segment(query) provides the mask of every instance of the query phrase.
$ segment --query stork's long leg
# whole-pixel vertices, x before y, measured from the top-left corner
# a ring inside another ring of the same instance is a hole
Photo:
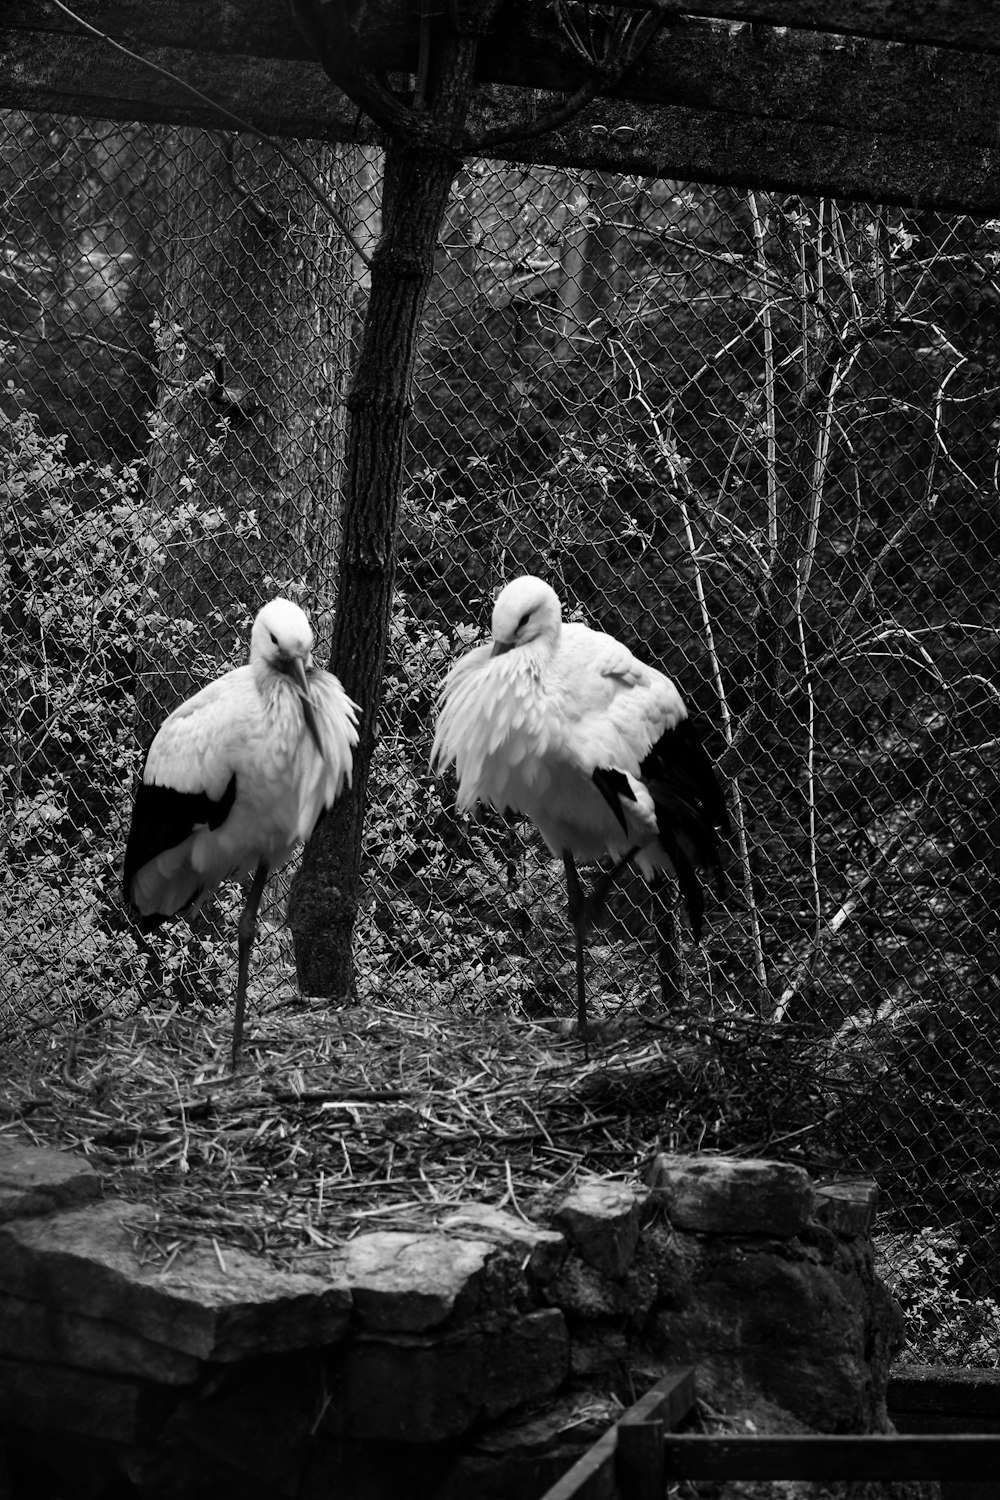
[[[568,911],[574,930],[575,940],[576,981],[579,1033],[586,1047],[587,1033],[587,1021],[584,964],[584,939],[589,917],[588,904],[584,896],[572,854],[565,850],[563,856],[567,883]]]
[[[638,850],[633,846],[615,865],[602,873],[587,896],[584,896],[572,854],[565,850],[563,855],[567,886],[569,915],[574,928],[575,939],[576,981],[579,1032],[586,1045],[588,1030],[585,987],[584,948],[586,934],[594,919],[600,914],[610,891],[621,872]]]
[[[657,941],[657,968],[659,977],[661,1004],[663,1009],[668,1012],[683,996],[683,975],[679,925],[676,901],[676,886],[674,880],[665,881],[663,885],[653,889],[651,896]]]
[[[269,873],[269,865],[261,859],[254,875],[238,924],[238,973],[232,1046],[232,1065],[235,1072],[241,1056],[249,965],[250,956],[255,936],[258,909]]]

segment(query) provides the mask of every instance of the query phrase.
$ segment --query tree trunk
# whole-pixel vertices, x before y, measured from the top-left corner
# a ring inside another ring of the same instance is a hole
[[[351,942],[359,900],[361,847],[368,775],[375,743],[382,692],[396,556],[399,506],[412,377],[420,319],[432,277],[438,235],[460,158],[445,150],[397,140],[387,149],[383,194],[383,234],[372,261],[370,299],[358,363],[350,394],[347,474],[336,620],[330,666],[362,709],[360,742],[355,755],[353,785],[318,827],[292,884],[289,907],[299,981],[305,993],[345,1000],[356,994]]]

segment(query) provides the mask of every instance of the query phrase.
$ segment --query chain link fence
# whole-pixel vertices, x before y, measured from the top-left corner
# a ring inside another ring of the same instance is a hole
[[[572,1015],[571,949],[559,866],[525,828],[491,815],[464,822],[427,768],[436,686],[452,658],[483,636],[496,588],[521,570],[551,578],[569,614],[602,626],[675,676],[731,779],[734,830],[727,885],[709,904],[704,943],[661,950],[643,882],[624,881],[590,950],[590,996],[606,1020],[643,1016],[713,1061],[674,1138],[681,1144],[796,1152],[815,1172],[874,1174],[882,1186],[881,1265],[908,1312],[911,1358],[1000,1365],[1000,1056],[998,1052],[1000,713],[995,565],[1000,543],[1000,421],[994,353],[1000,304],[1000,223],[477,161],[457,178],[423,330],[403,512],[391,654],[366,836],[366,893],[356,939],[360,997],[473,1012]],[[363,147],[273,147],[233,136],[9,113],[0,118],[0,192],[6,208],[0,302],[4,363],[4,797],[0,1025],[8,1044],[96,1015],[231,998],[234,891],[204,921],[140,939],[121,912],[117,885],[131,788],[150,729],[192,687],[245,658],[250,619],[267,596],[287,592],[309,608],[324,654],[329,638],[347,382],[366,300],[365,257],[378,236],[379,156]],[[294,959],[281,917],[287,879],[273,883],[250,999],[263,1008],[294,986]],[[355,229],[349,245],[302,176],[304,172]]]

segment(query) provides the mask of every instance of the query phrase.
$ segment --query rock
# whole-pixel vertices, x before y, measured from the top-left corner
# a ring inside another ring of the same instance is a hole
[[[546,1298],[556,1306],[578,1319],[588,1319],[614,1317],[640,1325],[656,1296],[657,1284],[655,1271],[649,1257],[644,1257],[641,1264],[634,1265],[624,1277],[612,1278],[602,1274],[575,1254],[568,1258],[559,1273],[546,1287]]]
[[[140,1443],[148,1441],[160,1424],[167,1408],[163,1394],[143,1382],[119,1379],[95,1373],[72,1370],[40,1362],[0,1359],[0,1425],[19,1426],[39,1431],[66,1432],[118,1443]]]
[[[561,1312],[548,1308],[499,1326],[472,1326],[433,1337],[400,1335],[379,1339],[369,1335],[355,1339],[345,1351],[343,1368],[347,1415],[347,1435],[356,1439],[429,1443],[458,1436],[482,1416],[492,1416],[553,1392],[565,1378],[568,1368],[568,1334]]]
[[[790,1237],[798,1234],[809,1220],[813,1205],[814,1190],[808,1174],[799,1166],[771,1161],[725,1157],[684,1157],[662,1154],[655,1158],[649,1174],[649,1187],[663,1203],[672,1224],[679,1229],[704,1233]]]
[[[359,1236],[348,1245],[343,1268],[362,1327],[375,1330],[417,1333],[443,1323],[454,1313],[466,1316],[478,1308],[487,1260],[497,1252],[493,1244],[480,1240],[463,1240],[437,1234],[377,1232]]]
[[[596,1324],[587,1329],[574,1331],[570,1349],[570,1369],[574,1380],[614,1386],[622,1370],[628,1367],[629,1359],[628,1340],[620,1327]]]
[[[557,1389],[567,1375],[569,1362],[569,1338],[565,1321],[559,1309],[551,1308],[530,1313],[507,1327],[496,1340],[484,1337],[481,1377],[483,1385],[482,1407],[486,1417],[493,1418],[525,1402],[539,1399]]]
[[[833,1182],[819,1186],[815,1191],[814,1216],[821,1224],[837,1233],[852,1236],[866,1236],[870,1234],[874,1223],[878,1200],[878,1185],[872,1179],[857,1179]]]
[[[443,1228],[471,1224],[477,1231],[496,1239],[497,1243],[517,1245],[527,1256],[524,1265],[525,1274],[537,1283],[544,1284],[557,1272],[565,1257],[567,1249],[565,1237],[557,1231],[534,1224],[506,1211],[487,1204],[470,1204],[458,1210],[440,1222]]]
[[[622,1284],[603,1276],[575,1254],[569,1257],[558,1274],[546,1288],[546,1295],[551,1302],[576,1320],[589,1320],[616,1317],[621,1319],[627,1311],[627,1292]]]
[[[529,1417],[518,1415],[490,1426],[478,1434],[473,1451],[459,1458],[442,1483],[433,1491],[433,1500],[538,1500],[621,1415],[621,1405],[612,1399],[575,1394],[547,1401],[541,1411],[534,1409]]]
[[[228,1245],[221,1251],[222,1265],[211,1247],[198,1243],[180,1252],[165,1273],[158,1264],[141,1261],[134,1244],[140,1226],[148,1224],[152,1212],[142,1205],[110,1200],[41,1218],[19,1219],[0,1226],[0,1283],[7,1293],[54,1310],[89,1317],[97,1330],[105,1323],[198,1359],[231,1360],[250,1355],[330,1344],[346,1331],[351,1305],[350,1291],[340,1282],[276,1269],[263,1259]]]
[[[691,1297],[693,1284],[700,1264],[701,1242],[693,1236],[676,1231],[665,1217],[661,1217],[644,1226],[642,1246],[656,1277],[656,1299],[663,1308],[670,1310],[684,1306]]]
[[[254,1362],[245,1367],[226,1367],[214,1382],[209,1396],[181,1401],[164,1426],[161,1437],[160,1474],[169,1480],[172,1454],[195,1451],[203,1469],[206,1454],[214,1460],[222,1474],[229,1469],[230,1494],[246,1494],[266,1485],[293,1496],[298,1493],[299,1479],[309,1451],[311,1434],[321,1397],[319,1357],[297,1353]],[[153,1465],[146,1461],[143,1492],[152,1487]],[[238,1484],[232,1483],[236,1475],[243,1476]]]
[[[738,1407],[751,1395],[772,1402],[817,1431],[877,1431],[879,1422],[871,1361],[874,1343],[868,1270],[846,1251],[827,1261],[805,1247],[775,1250],[719,1241],[707,1241],[684,1297],[671,1309],[658,1305],[644,1330],[650,1347],[662,1360],[696,1366],[699,1391],[722,1410]]]
[[[536,1500],[547,1492],[585,1451],[584,1444],[538,1455],[512,1454],[502,1456],[472,1455],[460,1459],[449,1476],[433,1493],[433,1500]]]
[[[569,1441],[586,1445],[598,1439],[622,1414],[621,1402],[613,1395],[574,1391],[551,1398],[540,1407],[532,1407],[528,1414],[516,1412],[490,1424],[476,1435],[476,1452],[495,1453],[523,1452],[538,1453],[548,1451],[555,1443]]]
[[[16,1297],[0,1295],[0,1356],[10,1360],[18,1358],[153,1380],[164,1385],[187,1384],[196,1380],[203,1366],[198,1359],[142,1337],[121,1326]]]
[[[564,1200],[554,1215],[583,1260],[595,1269],[611,1277],[623,1276],[631,1264],[638,1243],[641,1207],[647,1195],[627,1186],[611,1182],[592,1181],[578,1185]]]
[[[69,1153],[12,1140],[0,1140],[0,1223],[15,1218],[48,1213],[61,1208],[99,1197],[101,1193],[101,1179],[86,1161]]]

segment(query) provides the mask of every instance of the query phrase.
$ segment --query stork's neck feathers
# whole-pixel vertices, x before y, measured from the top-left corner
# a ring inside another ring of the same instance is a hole
[[[518,683],[523,684],[522,692],[530,684],[532,688],[541,683],[553,654],[553,644],[541,638],[519,644],[493,658],[490,664],[495,675],[515,689]]]

